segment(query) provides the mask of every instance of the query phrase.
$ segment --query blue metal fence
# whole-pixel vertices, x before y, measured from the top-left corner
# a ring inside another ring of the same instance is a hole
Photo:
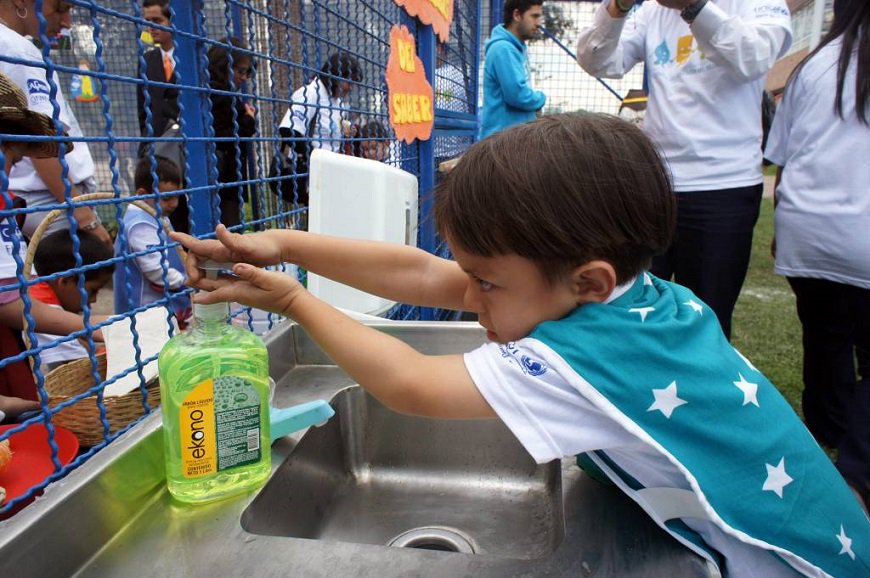
[[[48,426],[53,472],[0,508],[0,518],[22,506],[49,483],[67,474],[135,423],[118,430],[108,420],[103,390],[128,373],[140,374],[139,406],[147,413],[156,408],[148,402],[141,367],[153,359],[140,354],[134,314],[157,308],[163,310],[170,321],[176,317],[176,303],[186,290],[170,291],[169,268],[174,247],[158,227],[159,243],[138,250],[132,248],[122,223],[132,201],[150,201],[161,218],[160,200],[180,194],[190,207],[186,225],[194,235],[208,236],[227,213],[221,198],[239,203],[237,231],[299,225],[307,208],[294,202],[307,175],[299,170],[270,176],[269,168],[287,154],[280,137],[279,125],[290,106],[312,107],[310,98],[294,99],[292,94],[320,74],[350,83],[350,94],[327,105],[329,121],[344,129],[336,150],[357,155],[367,127],[379,122],[388,132],[371,137],[390,149],[385,162],[415,174],[420,179],[420,246],[435,253],[445,253],[429,217],[429,194],[437,177],[437,162],[461,153],[475,140],[477,130],[478,74],[481,4],[475,0],[456,0],[450,41],[439,50],[432,29],[409,18],[393,0],[171,0],[169,25],[150,24],[144,17],[141,0],[73,0],[68,42],[54,48],[38,0],[40,59],[20,60],[0,53],[0,66],[30,66],[46,71],[53,101],[63,92],[82,130],[82,136],[16,137],[27,141],[54,140],[88,148],[94,162],[97,197],[84,201],[72,198],[79,185],[66,179],[64,200],[37,207],[14,207],[6,171],[0,171],[0,189],[5,202],[0,219],[12,233],[5,241],[15,262],[15,276],[0,291],[20,293],[29,343],[35,344],[32,291],[35,285],[69,275],[76,279],[82,303],[83,329],[38,345],[28,346],[0,360],[0,373],[20,361],[32,364],[40,410],[10,430],[0,432],[0,441],[41,422]],[[61,219],[74,223],[73,209],[92,206],[119,241],[115,257],[86,264],[79,253],[80,230],[71,225],[75,266],[51,275],[30,275],[16,249],[26,241],[15,225],[16,218],[61,209]],[[405,24],[414,36],[429,79],[437,93],[433,139],[408,145],[397,141],[389,131],[384,74],[389,50],[389,29],[395,24]],[[128,302],[103,321],[89,304],[85,276],[106,265],[121,268],[129,274],[139,257],[160,256],[162,295],[147,303]],[[57,406],[50,397],[39,355],[82,337],[93,384]],[[96,400],[99,410],[93,426],[102,441],[86,447],[68,465],[61,462],[52,424],[61,408],[71,409]],[[136,362],[118,375],[102,376],[95,332],[130,317]],[[147,74],[148,36],[154,30],[172,34],[174,43],[172,80]],[[183,145],[183,185],[175,194],[159,190],[154,154],[173,150],[173,142]],[[177,93],[179,132],[171,134],[156,126],[151,101],[151,88],[166,88]],[[150,164],[154,187],[137,196],[134,175],[143,142]],[[359,65],[359,76],[323,68],[331,54],[351,55]],[[400,318],[441,318],[447,313],[399,305],[391,314]],[[326,134],[304,134],[300,140],[311,146],[333,146]],[[273,193],[269,183],[297,183],[290,199]],[[217,83],[213,66],[221,52],[226,60],[225,79]],[[252,133],[244,132],[247,104],[255,110]],[[140,133],[138,92],[144,101],[145,123]],[[70,170],[64,156],[60,157],[65,176]],[[59,108],[56,104],[53,118],[59,123]]]

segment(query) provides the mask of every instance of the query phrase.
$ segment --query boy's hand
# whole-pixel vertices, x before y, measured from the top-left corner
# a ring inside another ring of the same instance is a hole
[[[175,232],[170,233],[170,238],[182,244],[189,252],[185,266],[190,286],[201,287],[197,284],[204,276],[198,267],[198,263],[210,259],[219,262],[241,262],[261,266],[271,265],[280,263],[282,259],[279,231],[271,230],[243,235],[230,232],[221,224],[216,229],[217,240],[201,240],[186,234]]]
[[[216,279],[208,279],[201,276],[197,281],[190,280],[193,286],[208,292],[195,294],[193,301],[199,303],[236,302],[256,308],[291,317],[293,305],[299,296],[306,294],[306,290],[293,276],[277,272],[264,270],[249,264],[237,263],[233,268],[234,278],[223,277]]]

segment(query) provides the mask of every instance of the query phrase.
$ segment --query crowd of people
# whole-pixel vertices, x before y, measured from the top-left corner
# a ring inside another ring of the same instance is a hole
[[[455,259],[449,261],[410,247],[322,237],[297,229],[237,234],[248,176],[245,139],[257,133],[256,109],[238,93],[255,67],[249,51],[239,39],[225,38],[208,49],[221,222],[214,241],[192,237],[183,194],[183,153],[160,155],[146,142],[136,168],[134,192],[145,204],[128,206],[114,246],[91,206],[73,210],[81,262],[71,262],[70,219],[58,219],[44,233],[34,265],[39,276],[60,275],[33,289],[35,318],[47,342],[82,329],[81,302],[108,281],[114,254],[126,259],[113,270],[117,313],[165,298],[181,320],[191,308],[185,285],[207,290],[195,302],[234,301],[291,317],[358,383],[396,411],[443,418],[500,418],[538,462],[577,455],[579,464],[608,479],[641,505],[660,526],[727,576],[868,575],[870,568],[870,289],[870,62],[870,4],[864,0],[834,0],[834,18],[828,34],[791,74],[765,144],[761,117],[766,75],[792,44],[791,17],[785,0],[603,0],[577,42],[577,64],[592,76],[620,78],[642,62],[649,90],[632,96],[630,121],[605,114],[541,115],[547,96],[531,87],[526,43],[542,25],[544,0],[509,0],[485,48],[480,137],[435,190],[434,218]],[[762,196],[762,157],[778,167],[775,203],[775,268],[792,286],[803,331],[803,421],[762,373],[730,345],[732,314],[746,276]],[[364,71],[355,57],[338,52],[326,56],[317,74],[295,91],[277,129],[282,140],[269,178],[286,202],[307,203],[307,163],[313,147],[386,161],[390,131],[376,120],[358,126],[340,115]],[[475,312],[490,342],[464,355],[428,357],[387,335],[363,326],[312,296],[292,277],[258,268],[285,262],[397,302]],[[85,143],[5,140],[2,144],[8,178],[2,201],[37,207],[93,191],[93,165]],[[0,121],[11,134],[57,136],[54,114],[70,137],[82,134],[59,88],[54,112],[45,69],[0,61]],[[148,138],[163,135],[179,120],[170,16],[166,0],[145,0],[143,10],[156,44],[140,73],[155,82],[140,90],[140,130]],[[34,0],[0,0],[0,53],[40,61],[42,55],[25,36],[38,32]],[[28,212],[20,225],[6,219],[0,284],[20,284],[23,250],[45,213]],[[36,389],[15,379],[26,367],[9,363],[0,374],[0,412],[31,408]],[[22,321],[17,289],[0,292],[0,345],[13,356]],[[233,276],[206,280],[196,265],[203,259],[237,262]],[[190,251],[186,264],[165,247],[170,237]],[[46,22],[65,3],[45,0]],[[78,265],[89,266],[81,278],[62,274]],[[459,78],[441,58],[442,79]],[[834,465],[818,444],[838,451]],[[65,179],[57,156],[63,147],[67,164]],[[449,92],[436,81],[437,99]]]

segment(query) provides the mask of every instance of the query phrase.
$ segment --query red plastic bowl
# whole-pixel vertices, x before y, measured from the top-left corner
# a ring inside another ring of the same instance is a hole
[[[8,439],[13,456],[5,472],[0,475],[0,486],[4,487],[7,493],[4,504],[24,494],[32,487],[41,483],[55,471],[51,458],[51,451],[48,441],[48,433],[44,424],[32,424],[24,430],[11,435]],[[55,438],[58,448],[58,459],[63,466],[75,458],[79,448],[78,440],[72,432],[60,426],[54,426]],[[0,426],[0,433],[20,426],[18,424]],[[26,503],[22,503],[13,508],[15,512]],[[11,512],[0,514],[0,519],[7,517]]]

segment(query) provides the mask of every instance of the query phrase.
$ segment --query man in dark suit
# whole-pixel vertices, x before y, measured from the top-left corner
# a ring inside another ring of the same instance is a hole
[[[150,26],[149,32],[156,46],[144,54],[145,65],[144,74],[149,80],[174,84],[176,80],[175,71],[173,36],[171,32]],[[171,87],[149,85],[152,136],[159,137],[178,119],[180,113],[178,105],[178,89]],[[169,0],[144,0],[142,14],[143,18],[153,24],[166,27],[170,26],[170,15]],[[186,198],[183,194],[179,199],[179,205],[169,218],[176,231],[189,232],[189,212]],[[140,135],[147,136],[145,96],[144,88],[140,85],[137,90],[137,98]],[[148,143],[143,142],[139,149],[139,157],[148,153]]]

